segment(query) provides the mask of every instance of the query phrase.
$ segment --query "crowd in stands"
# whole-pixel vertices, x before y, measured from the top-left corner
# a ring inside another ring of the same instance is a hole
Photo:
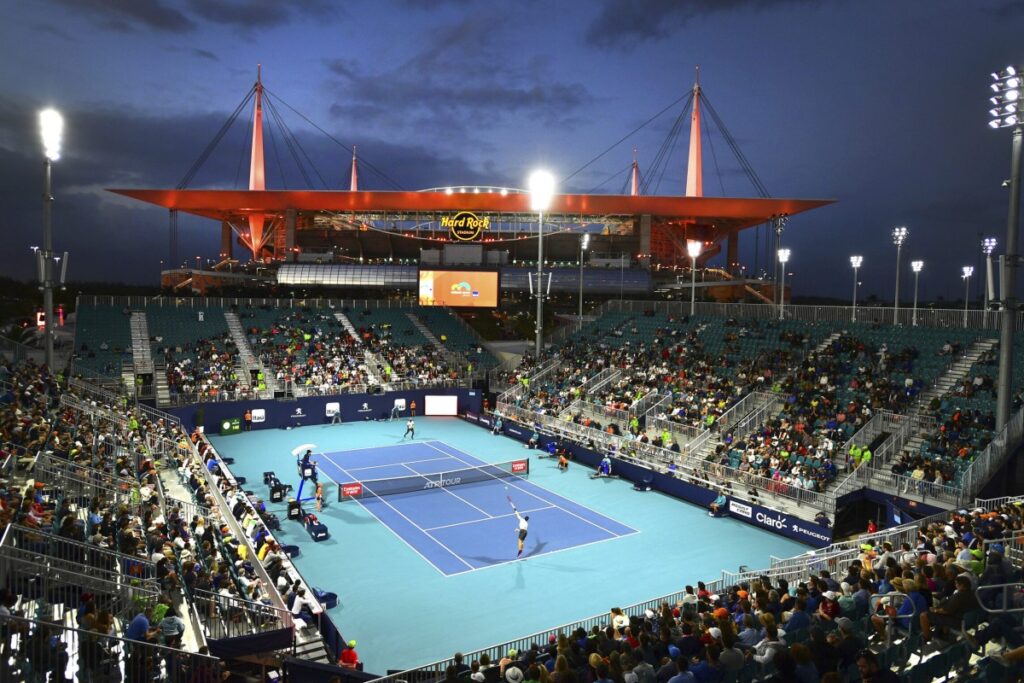
[[[234,395],[241,387],[236,367],[237,350],[229,334],[225,333],[218,336],[186,343],[178,347],[159,347],[158,351],[165,361],[169,392],[173,395],[183,395],[192,400],[217,400],[220,394]],[[156,344],[161,343],[161,339],[155,338]]]
[[[629,616],[613,607],[605,626],[550,635],[547,643],[535,643],[524,651],[511,650],[497,662],[486,656],[468,663],[457,653],[444,681],[570,683],[703,683],[756,679],[784,683],[836,683],[853,680],[898,682],[897,671],[910,668],[913,653],[919,662],[950,652],[950,657],[935,660],[946,669],[967,667],[969,652],[978,651],[994,640],[1005,640],[1009,655],[994,658],[999,680],[1014,680],[1020,671],[1005,668],[1021,658],[1024,634],[1016,614],[986,614],[981,604],[993,608],[1002,602],[1002,592],[983,587],[1019,580],[1022,567],[1009,560],[1004,545],[985,541],[1006,539],[1007,548],[1024,530],[1024,510],[1020,500],[991,509],[961,510],[940,521],[920,526],[916,540],[894,548],[890,542],[862,544],[859,556],[845,566],[811,570],[791,581],[766,575],[712,593],[704,583],[686,587],[682,600]],[[1008,607],[1024,607],[1024,592],[1012,591]]]
[[[143,681],[160,668],[187,664],[173,661],[173,653],[183,647],[184,613],[176,568],[178,556],[189,549],[193,535],[175,509],[164,511],[157,489],[155,456],[146,444],[169,435],[169,425],[136,414],[122,405],[106,404],[80,396],[87,409],[78,411],[61,404],[58,379],[30,361],[17,365],[0,361],[0,380],[4,387],[0,405],[0,460],[13,456],[0,481],[0,534],[13,524],[23,531],[18,540],[24,550],[47,554],[54,545],[66,540],[75,554],[51,560],[92,557],[86,548],[96,548],[95,562],[115,556],[102,554],[106,550],[122,553],[122,561],[101,563],[95,571],[122,573],[125,586],[130,580],[153,591],[133,598],[136,608],[126,615],[112,613],[117,596],[64,583],[59,572],[48,576],[52,586],[64,585],[65,593],[50,592],[49,600],[61,602],[75,614],[74,626],[93,636],[82,640],[75,656],[81,680],[105,676],[118,661],[110,636],[165,646],[160,658],[150,651],[128,649],[124,654],[127,674]],[[6,663],[15,662],[20,674],[41,681],[49,670],[60,681],[68,664],[67,642],[51,636],[46,628],[29,629],[27,620],[8,627],[1,645]],[[44,618],[45,602],[37,602],[27,583],[12,578],[0,591],[0,614],[23,618]],[[95,490],[94,495],[82,495],[82,490]]]
[[[611,316],[612,324],[597,322],[547,352],[539,361],[528,359],[508,377],[508,387],[523,387],[516,401],[520,407],[675,450],[680,438],[670,424],[676,423],[691,430],[713,430],[717,444],[709,459],[719,469],[732,468],[741,480],[753,482],[755,475],[768,481],[768,488],[823,491],[840,473],[861,463],[850,463],[842,446],[879,411],[909,412],[922,391],[962,349],[961,343],[931,334],[902,333],[894,343],[879,326],[819,326],[807,323],[750,320],[659,317],[650,312],[642,315]],[[952,482],[955,476],[954,459],[968,462],[989,443],[994,417],[977,409],[951,412],[929,442],[928,454],[898,462],[896,470],[930,481]],[[751,391],[773,392],[780,398],[782,409],[742,434],[717,429],[720,416]],[[657,398],[670,397],[649,414],[670,427],[651,429],[642,415],[624,412],[652,390]],[[981,373],[961,386],[958,392],[979,392],[991,387],[991,378]],[[616,379],[593,391],[586,382],[608,367],[619,371]],[[529,378],[554,358],[558,365],[531,386]]]
[[[329,312],[301,308],[281,311],[261,324],[255,312],[240,313],[252,349],[281,386],[287,383],[318,390],[334,389],[339,390],[372,384],[363,356],[361,345],[344,330],[342,324]]]

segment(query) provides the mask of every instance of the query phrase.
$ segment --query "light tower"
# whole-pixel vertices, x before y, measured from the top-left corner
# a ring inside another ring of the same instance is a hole
[[[972,266],[962,266],[962,277],[965,282],[965,298],[963,322],[965,329],[968,325],[969,294],[970,278],[973,273],[974,267]]]
[[[687,240],[687,250],[691,260],[691,300],[690,315],[695,316],[695,284],[696,260],[700,255],[702,248],[701,242],[697,240]]]
[[[858,273],[863,261],[863,257],[858,255],[850,256],[850,262],[854,272],[854,283],[853,292],[852,313],[851,322],[856,322],[856,311],[858,287]]]
[[[898,226],[893,229],[892,234],[893,243],[897,246],[896,277],[893,324],[898,325],[898,319],[900,282],[901,248],[903,243],[909,235],[908,229],[904,226]]]
[[[1022,69],[1018,66],[1009,66],[999,72],[992,73],[993,81],[990,86],[994,94],[989,100],[993,106],[989,113],[993,117],[989,124],[992,129],[1013,128],[1012,143],[1009,210],[1003,271],[1004,271],[1000,321],[1000,356],[997,392],[996,431],[1001,430],[1009,420],[1011,405],[1014,335],[1014,324],[1017,313],[1017,303],[1015,293],[1016,271],[1018,264],[1017,244],[1020,209],[1020,199],[1022,144],[1024,140],[1024,128],[1021,109],[1024,84],[1021,77]]]
[[[779,318],[780,320],[784,319],[785,291],[785,269],[791,254],[791,250],[787,248],[783,248],[778,250],[777,254],[778,260],[781,265],[781,288],[780,297]]]
[[[553,175],[545,170],[536,170],[529,176],[528,183],[531,209],[538,212],[537,287],[535,294],[537,298],[536,317],[535,357],[539,359],[543,345],[543,314],[544,292],[542,287],[543,267],[543,233],[544,213],[550,205],[554,193],[555,183]]]
[[[60,158],[63,128],[63,119],[60,113],[53,109],[46,109],[39,113],[40,132],[44,149],[43,240],[43,248],[37,255],[38,274],[43,290],[45,362],[50,373],[55,373],[53,345],[54,332],[53,315],[53,267],[54,259],[52,233],[52,207],[54,199],[52,192],[52,163]]]
[[[987,318],[990,301],[989,296],[990,291],[994,291],[992,265],[992,253],[997,245],[997,239],[993,237],[989,237],[982,240],[982,251],[985,256],[986,274],[984,285],[983,327],[987,328]]]
[[[911,267],[915,277],[913,307],[912,326],[917,326],[917,312],[918,294],[919,274],[923,268],[924,262],[920,260],[911,261]]]

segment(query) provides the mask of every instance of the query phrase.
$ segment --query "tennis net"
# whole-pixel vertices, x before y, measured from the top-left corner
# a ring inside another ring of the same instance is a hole
[[[374,479],[341,483],[338,488],[339,501],[367,496],[382,496],[463,485],[504,479],[526,477],[529,473],[529,459],[523,459],[499,463],[468,467],[441,472],[420,474],[398,477]]]

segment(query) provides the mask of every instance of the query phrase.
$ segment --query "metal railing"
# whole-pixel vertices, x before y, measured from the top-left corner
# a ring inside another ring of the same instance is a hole
[[[862,305],[857,307],[857,323],[851,323],[853,308],[844,306],[786,305],[787,320],[861,326],[874,324],[888,326],[894,325],[894,309],[890,307],[867,307]],[[935,309],[918,307],[916,327],[959,329],[998,329],[998,316],[986,316],[984,311],[979,309],[969,310],[965,326],[963,309]],[[696,302],[696,315],[774,320],[778,318],[778,307],[766,304]],[[689,302],[661,301],[612,300],[608,302],[608,311],[642,313],[648,311],[681,317],[689,315]],[[895,320],[898,326],[913,326],[913,310],[909,307],[901,307]],[[1024,331],[1024,312],[1015,317],[1015,329]]]
[[[646,415],[649,410],[656,404],[662,402],[664,398],[664,394],[659,393],[658,389],[654,389],[633,402],[630,406],[628,412],[631,417],[635,416],[638,417]]]
[[[76,608],[82,591],[87,591],[95,594],[98,608],[106,609],[116,618],[126,625],[142,609],[156,604],[160,597],[160,591],[146,582],[119,578],[115,580],[83,571],[82,565],[73,561],[47,556],[0,542],[0,581],[24,601],[40,600],[37,608],[47,610],[62,604],[67,611]],[[36,617],[44,620],[48,616],[45,612]]]
[[[138,580],[156,591],[156,565],[145,557],[125,554],[91,544],[59,536],[45,531],[12,524],[0,542],[0,547],[9,547],[40,556],[45,556],[88,567],[90,574],[114,583],[119,581]]]
[[[876,414],[841,447],[846,464],[850,471],[830,493],[837,498],[869,485],[875,476],[883,474],[882,466],[902,451],[907,442],[918,433],[934,423],[934,419],[928,416],[904,415],[883,411]],[[889,433],[889,437],[873,452],[871,461],[854,469],[849,457],[850,449],[855,443],[865,447],[872,443],[881,433]]]
[[[222,667],[219,660],[210,656],[70,627],[61,624],[0,615],[0,651],[3,655],[4,680],[44,681],[50,672],[53,680],[65,680],[66,671],[57,671],[55,667],[63,661],[57,653],[64,653],[77,669],[77,680],[104,681],[161,681],[165,683],[185,683],[220,680]],[[35,642],[45,643],[56,655],[46,658],[33,656],[29,645]]]
[[[293,629],[293,615],[286,609],[233,596],[228,596],[200,589],[192,589],[190,593],[201,621],[205,636],[209,639],[231,638],[245,636],[276,629]]]
[[[984,450],[970,465],[962,477],[960,485],[965,497],[975,495],[1002,465],[1010,455],[1016,451],[1024,437],[1024,407],[1013,415],[1000,432],[992,440]]]

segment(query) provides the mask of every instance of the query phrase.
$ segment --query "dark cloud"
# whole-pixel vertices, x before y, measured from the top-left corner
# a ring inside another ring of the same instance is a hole
[[[585,40],[590,45],[596,47],[630,48],[645,40],[663,39],[692,20],[706,15],[744,9],[766,10],[797,3],[808,4],[811,0],[635,0],[628,2],[617,0],[605,0],[598,15],[586,30]]]
[[[180,3],[165,2],[161,0],[50,0],[90,15],[104,28],[119,32],[126,32],[138,29],[153,29],[166,32],[181,33],[193,31],[203,22],[211,22],[246,29],[269,28],[286,24],[300,16],[337,16],[342,11],[326,0],[290,0],[286,2],[271,0],[188,0],[185,12],[177,8]]]
[[[1000,19],[1012,19],[1024,15],[1024,4],[1017,0],[1009,0],[999,4],[999,5],[991,10],[994,15]]]
[[[498,11],[473,12],[459,21],[428,33],[424,47],[406,62],[388,69],[372,69],[349,59],[328,60],[327,65],[331,73],[341,79],[340,89],[344,95],[329,109],[334,116],[354,123],[370,115],[374,125],[395,130],[429,130],[441,135],[466,132],[481,121],[495,122],[510,117],[526,117],[549,125],[572,126],[580,123],[583,109],[596,101],[587,88],[579,82],[563,82],[549,77],[549,59],[540,56],[517,62],[515,52],[506,48],[514,41],[507,16]]]
[[[183,13],[161,0],[52,0],[59,4],[91,15],[105,26],[114,30],[129,30],[133,28],[146,28],[179,33],[190,31],[196,28],[196,24]]]
[[[219,57],[215,54],[207,50],[198,48],[193,48],[191,51],[192,54],[198,57],[212,61],[220,61]]]
[[[189,0],[188,6],[195,15],[205,20],[241,28],[267,28],[286,24],[298,16],[321,16],[337,12],[327,0],[290,0],[286,3],[275,0]]]
[[[451,5],[460,6],[464,6],[470,4],[473,0],[400,0],[400,4],[407,7],[424,10],[434,10],[442,7]]]
[[[52,35],[67,41],[70,42],[78,42],[78,40],[70,35],[70,34],[58,28],[48,24],[33,24],[30,29],[39,33]]]

